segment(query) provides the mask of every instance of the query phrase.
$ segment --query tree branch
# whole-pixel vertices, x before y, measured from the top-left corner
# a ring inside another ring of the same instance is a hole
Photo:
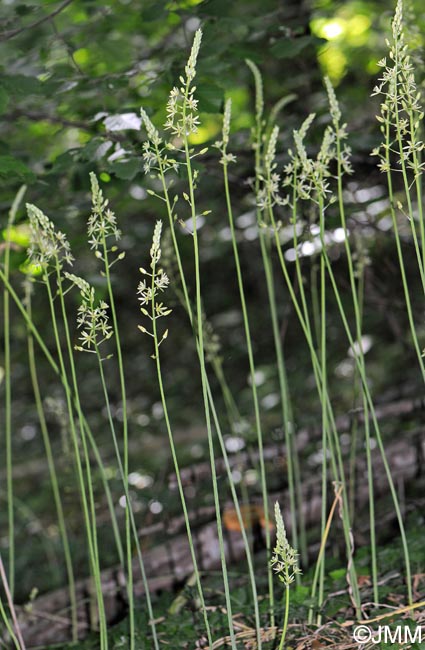
[[[60,13],[68,6],[74,1],[72,0],[64,0],[54,11],[49,14],[26,26],[12,30],[6,31],[0,34],[0,41],[4,41],[13,38],[26,30],[31,29],[40,25],[47,21],[51,20]]]
[[[114,142],[123,142],[127,138],[118,132],[113,132],[106,130],[100,133],[97,128],[97,122],[90,123],[79,120],[74,120],[36,111],[27,111],[16,109],[14,111],[2,116],[2,120],[5,122],[14,122],[19,118],[24,118],[33,121],[45,121],[62,126],[65,128],[74,128],[83,130],[95,135],[99,135],[105,137]]]

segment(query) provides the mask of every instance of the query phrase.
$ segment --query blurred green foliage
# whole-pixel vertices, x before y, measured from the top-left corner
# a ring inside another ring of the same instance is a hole
[[[247,295],[254,322],[258,368],[266,378],[259,389],[261,399],[272,393],[276,386],[275,364],[269,327],[264,326],[264,286],[258,246],[252,246],[249,222],[254,203],[245,180],[254,174],[249,130],[253,124],[253,79],[244,61],[249,56],[263,73],[267,114],[281,96],[296,96],[278,117],[281,128],[279,152],[289,146],[292,133],[311,111],[318,113],[317,126],[322,131],[329,118],[322,77],[326,73],[333,79],[348,128],[356,172],[372,186],[380,176],[370,152],[379,137],[375,118],[378,100],[369,98],[379,72],[376,63],[387,53],[385,42],[396,0],[286,0],[280,3],[273,0],[108,0],[2,0],[0,16],[0,239],[8,238],[19,250],[12,249],[13,269],[25,269],[26,215],[22,206],[14,229],[7,229],[7,212],[20,184],[28,184],[26,200],[39,206],[70,237],[78,268],[100,291],[105,290],[86,242],[86,221],[90,207],[89,171],[96,171],[124,232],[121,247],[127,251],[126,261],[114,268],[114,283],[125,336],[123,350],[129,352],[128,375],[137,379],[130,388],[130,418],[135,440],[142,434],[152,453],[136,450],[130,461],[157,470],[168,462],[158,431],[153,400],[158,399],[153,366],[137,331],[138,313],[136,295],[137,269],[145,255],[160,206],[147,193],[150,182],[143,174],[141,155],[144,134],[140,127],[139,107],[143,105],[158,128],[165,120],[166,101],[186,62],[194,32],[200,25],[204,31],[197,76],[197,93],[201,114],[201,126],[193,144],[212,145],[220,131],[224,96],[232,97],[233,111],[231,149],[239,156],[230,179],[236,214],[246,225],[238,225]],[[217,154],[212,148],[197,162],[201,169],[199,208],[212,210],[201,232],[206,311],[223,339],[224,364],[243,413],[250,410],[250,396],[236,285],[228,280],[233,270],[223,214],[223,192]],[[406,354],[405,328],[396,326],[386,316],[403,302],[392,246],[374,233],[374,256],[387,260],[373,273],[373,308],[367,313],[367,324],[377,341],[370,364],[373,382],[377,389],[408,381],[416,372],[400,366],[400,348]],[[193,389],[199,378],[195,372],[188,382],[187,368],[193,355],[193,342],[185,314],[173,303],[174,315],[185,327],[173,326],[173,346],[164,347],[165,364],[172,364],[168,393],[177,417],[189,431],[199,409],[199,392]],[[279,284],[278,291],[293,394],[305,420],[315,420],[316,401],[306,349],[300,349],[300,335]],[[27,405],[32,398],[25,361],[13,367],[16,431],[22,431],[29,419],[37,419]],[[347,343],[341,338],[335,305],[330,305],[329,332],[331,369],[347,355]],[[88,405],[100,429],[102,403],[87,358],[81,364]],[[419,61],[425,27],[422,0],[415,0],[409,32]],[[16,317],[13,330],[14,360],[25,353],[25,326]],[[351,406],[353,380],[336,378],[341,411]],[[35,443],[17,434],[15,443],[24,456],[35,454]],[[44,323],[45,305],[37,292],[34,298],[35,321]],[[184,262],[191,265],[190,239],[180,236]],[[48,393],[57,382],[40,359]],[[279,413],[267,413],[267,428],[281,425]],[[31,476],[21,492],[38,494]],[[362,191],[360,183],[349,188],[353,196]],[[335,259],[336,272],[345,262]],[[286,160],[279,154],[279,166]]]
[[[196,142],[208,142],[217,136],[225,92],[231,95],[234,103],[235,128],[242,131],[251,124],[251,78],[243,62],[246,57],[253,59],[263,71],[267,98],[271,104],[287,93],[296,92],[300,100],[290,109],[301,120],[308,110],[316,109],[321,88],[321,74],[326,72],[347,96],[347,111],[360,120],[372,113],[368,96],[377,69],[376,62],[383,55],[384,37],[393,7],[393,0],[334,2],[327,0],[277,3],[273,0],[245,0],[242,4],[224,0],[186,0],[165,2],[161,0],[112,0],[107,3],[91,0],[55,1],[9,0],[0,7],[1,34],[0,38],[0,181],[3,193],[2,206],[6,206],[19,182],[31,183],[31,200],[36,202],[44,196],[49,197],[49,205],[63,213],[71,203],[75,204],[80,189],[88,190],[87,171],[94,168],[104,173],[103,179],[118,178],[117,187],[128,190],[129,182],[143,183],[139,154],[143,136],[140,132],[139,107],[143,104],[158,124],[164,121],[166,98],[182,67],[195,29],[201,24],[204,33],[197,83],[203,124]],[[418,35],[417,46],[423,45]]]
[[[329,0],[288,0],[282,4],[271,0],[245,0],[241,3],[224,0],[110,0],[107,4],[96,0],[7,0],[0,5],[0,237],[6,237],[7,212],[19,185],[27,183],[26,200],[39,206],[69,235],[79,271],[103,290],[86,242],[86,221],[90,207],[89,170],[97,172],[124,234],[121,245],[128,255],[116,271],[115,281],[121,316],[127,326],[125,345],[130,349],[139,348],[134,274],[149,244],[154,220],[160,216],[161,207],[146,191],[152,181],[142,173],[141,152],[145,136],[140,127],[139,109],[143,106],[158,127],[165,121],[165,106],[170,88],[176,83],[186,61],[195,29],[201,26],[204,33],[198,66],[197,89],[202,124],[193,144],[213,144],[220,130],[224,96],[232,96],[233,109],[231,148],[239,158],[230,178],[235,213],[248,222],[253,199],[246,181],[255,171],[249,131],[253,123],[253,79],[244,61],[248,56],[260,67],[264,79],[266,114],[282,96],[296,96],[277,116],[281,127],[279,152],[291,145],[292,133],[311,111],[318,113],[317,128],[320,133],[329,119],[322,77],[326,73],[332,77],[348,127],[358,178],[379,183],[380,176],[370,152],[380,135],[376,124],[377,100],[369,97],[377,76],[376,61],[386,54],[386,40],[395,3],[391,0],[350,0],[343,3]],[[229,251],[223,216],[223,191],[217,153],[211,146],[206,156],[196,159],[201,171],[199,206],[212,211],[201,231],[202,261],[208,285],[204,298],[206,310],[224,337],[225,363],[236,366],[245,353],[238,329],[223,323],[238,323],[236,288],[227,282],[233,269],[222,263]],[[246,225],[240,231],[246,263],[247,295],[255,311],[263,298],[262,279],[258,273],[260,255],[257,247],[248,249],[250,230]],[[181,316],[184,328],[174,328],[179,343],[170,352],[177,379],[181,361],[184,368],[190,343],[185,315],[174,309],[175,317]],[[424,31],[424,18],[420,0],[413,1],[409,32],[419,58]],[[12,250],[12,267],[25,270],[25,244],[19,243],[20,250]],[[135,368],[152,378],[152,371],[142,352],[134,357]],[[257,348],[267,350],[270,338],[267,328],[258,328]],[[173,392],[177,383],[191,404],[193,388],[178,380],[169,388]],[[191,265],[189,240],[182,235],[182,254]],[[245,387],[245,377],[234,377],[235,391]],[[26,224],[26,214],[22,205],[16,224]],[[36,319],[42,317],[44,307],[35,303]],[[279,164],[285,164],[285,154],[279,154]],[[319,140],[312,131],[312,146]]]

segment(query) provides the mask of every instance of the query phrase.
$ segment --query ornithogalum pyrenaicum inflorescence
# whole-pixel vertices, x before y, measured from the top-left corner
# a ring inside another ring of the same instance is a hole
[[[102,343],[113,335],[113,329],[109,323],[108,312],[108,304],[102,300],[97,305],[95,299],[95,292],[94,288],[82,278],[70,273],[65,272],[65,277],[70,281],[77,286],[80,291],[82,301],[78,309],[77,321],[77,325],[80,330],[79,340],[81,344],[75,346],[75,350],[96,353],[99,347]]]
[[[285,585],[285,609],[282,633],[278,650],[282,650],[287,630],[289,611],[290,586],[294,581],[296,575],[301,573],[298,563],[298,555],[296,550],[292,548],[288,541],[279,503],[275,502],[275,509],[276,537],[276,545],[270,563],[273,570],[278,576],[280,581]]]
[[[172,310],[167,308],[162,302],[155,302],[159,293],[164,291],[169,286],[169,280],[167,275],[162,268],[156,268],[161,256],[161,242],[162,222],[158,220],[155,226],[150,253],[151,260],[150,265],[151,272],[140,266],[140,270],[144,277],[139,283],[138,288],[138,298],[141,304],[141,310],[142,314],[151,320],[154,325],[154,332],[141,325],[138,326],[141,332],[156,338],[156,320],[170,314]],[[158,342],[158,348],[168,335],[168,330],[166,330]],[[150,312],[146,307],[150,306]]]
[[[109,246],[108,241],[111,237],[117,242],[121,236],[121,231],[118,229],[115,214],[109,207],[109,201],[104,197],[95,174],[91,171],[90,176],[92,196],[92,211],[88,220],[88,235],[91,248],[95,250],[96,257],[106,262],[105,256],[109,253],[116,253],[117,249],[116,245]],[[109,269],[117,261],[124,258],[126,253],[122,252],[112,261],[108,260]]]
[[[214,145],[221,153],[220,163],[223,165],[236,162],[236,155],[227,152],[227,148],[229,141],[230,130],[231,110],[232,105],[230,97],[226,100],[223,118],[222,140],[214,142]]]
[[[153,124],[145,110],[141,107],[141,117],[147,133],[148,139],[143,145],[143,150],[144,172],[147,174],[152,171],[160,174],[164,174],[171,169],[178,172],[178,162],[174,157],[170,157],[167,152],[177,149],[170,143],[165,143],[160,136],[158,131]]]
[[[64,233],[56,229],[52,221],[38,208],[30,203],[26,205],[29,219],[30,233],[30,245],[28,251],[28,255],[30,260],[33,265],[42,267],[44,271],[51,263],[58,264],[61,269],[64,262],[71,266],[74,259],[71,253],[69,243]]]
[[[257,205],[260,211],[265,211],[277,205],[286,205],[286,200],[279,195],[281,178],[277,170],[277,164],[275,160],[276,154],[276,149],[279,132],[279,128],[274,126],[268,141],[264,156],[263,167],[259,175],[260,187],[257,196]]]
[[[181,162],[173,155],[185,154],[182,144],[191,134],[197,133],[199,124],[198,103],[194,96],[196,88],[192,83],[196,75],[196,66],[202,35],[202,31],[197,29],[188,61],[185,67],[185,76],[179,77],[180,87],[174,86],[170,92],[167,104],[167,117],[164,128],[172,133],[168,141],[166,137],[162,137],[145,110],[141,107],[141,117],[149,139],[143,145],[144,173],[154,172],[165,186],[165,174],[170,170],[177,171]],[[204,154],[208,148],[204,148],[196,153],[190,150],[190,158]],[[174,207],[179,197],[175,196],[170,206],[170,210],[174,213]],[[150,189],[148,193],[164,200],[163,198]],[[194,181],[196,181],[197,172],[194,171]]]
[[[372,151],[372,155],[380,156],[379,168],[383,171],[403,171],[404,167],[411,169],[416,176],[423,172],[425,163],[421,163],[419,156],[425,146],[419,134],[424,113],[421,103],[421,94],[417,86],[414,73],[414,69],[405,32],[403,16],[403,0],[398,0],[396,10],[392,24],[392,42],[386,41],[389,51],[389,62],[385,56],[377,64],[383,69],[383,73],[373,91],[372,95],[382,95],[381,113],[377,118],[381,125],[381,132],[385,135],[387,130],[392,133],[396,132],[396,142],[390,142],[387,136],[382,143]],[[390,161],[390,154],[397,155],[399,167],[393,168]]]
[[[310,200],[316,203],[321,202],[325,208],[327,204],[335,202],[336,198],[330,186],[330,180],[335,177],[331,166],[338,160],[338,153],[336,145],[337,139],[342,143],[347,137],[345,125],[340,125],[339,121],[341,116],[335,94],[329,80],[324,79],[328,94],[332,124],[327,126],[323,134],[322,143],[316,158],[311,158],[308,154],[305,143],[305,139],[311,125],[315,118],[315,114],[310,114],[298,130],[294,130],[293,135],[295,149],[289,151],[291,162],[285,166],[285,178],[283,182],[283,186],[295,188],[297,198],[304,200]],[[351,174],[352,170],[350,162],[351,149],[344,144],[339,151],[341,166],[341,173]],[[291,199],[287,197],[287,202],[291,205]]]
[[[328,97],[332,124],[328,125],[324,133],[321,146],[316,157],[312,158],[308,155],[305,139],[312,123],[315,118],[315,114],[311,114],[306,118],[301,127],[293,132],[294,148],[289,150],[290,161],[284,168],[283,187],[292,187],[292,196],[280,196],[280,175],[277,171],[276,152],[279,130],[276,125],[272,130],[265,148],[260,179],[261,183],[257,196],[257,204],[260,210],[265,211],[277,205],[282,206],[288,205],[293,208],[294,199],[310,200],[316,203],[320,202],[325,209],[327,204],[337,201],[330,188],[330,179],[335,176],[332,169],[332,162],[340,161],[341,173],[352,173],[350,160],[351,150],[344,142],[347,137],[346,125],[341,123],[341,114],[334,90],[328,78],[324,78]]]
[[[288,541],[286,532],[279,504],[277,501],[275,507],[276,539],[276,545],[270,562],[274,572],[278,575],[279,579],[285,586],[289,586],[295,579],[296,574],[302,573],[298,565],[298,555],[296,550],[291,547]]]
[[[167,112],[167,119],[164,127],[178,137],[186,137],[191,134],[197,132],[197,128],[199,124],[198,109],[198,101],[193,97],[197,87],[191,85],[196,75],[196,65],[202,37],[202,31],[198,29],[195,35],[190,55],[185,68],[185,76],[180,76],[179,80],[181,87],[173,87],[170,93],[166,108]]]

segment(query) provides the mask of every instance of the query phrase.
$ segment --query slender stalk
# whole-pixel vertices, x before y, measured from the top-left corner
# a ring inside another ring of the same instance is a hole
[[[66,376],[61,373],[61,369],[55,361],[35,324],[29,317],[26,308],[0,267],[0,278],[7,288],[16,306],[20,312],[28,329],[31,333],[40,348],[53,371],[57,374],[61,382],[67,397],[76,408],[75,399]],[[81,413],[84,425],[84,429],[90,444],[95,459],[98,466],[110,513],[118,554],[121,564],[123,564],[123,556],[114,506],[103,462],[98,449],[97,445],[87,421]]]
[[[236,267],[237,279],[243,318],[250,373],[252,396],[254,408],[256,432],[259,455],[261,488],[264,511],[264,516],[266,524],[265,528],[266,548],[269,552],[271,545],[269,522],[269,515],[268,496],[263,446],[263,437],[258,396],[256,384],[256,373],[249,319],[246,301],[241,267],[236,237],[231,199],[229,186],[227,145],[230,127],[230,100],[226,103],[223,132],[222,158],[224,186],[226,203],[232,242],[233,253]],[[270,598],[271,626],[274,626],[274,601],[273,588],[269,594]],[[261,639],[258,633],[259,646],[261,649]],[[271,569],[269,565],[267,570],[271,575]]]
[[[209,382],[207,377],[207,385],[210,408],[220,445],[233,501],[242,536],[244,546],[247,559],[248,571],[253,597],[254,609],[256,621],[260,620],[257,594],[253,561],[249,542],[240,508],[239,502],[233,479],[232,470],[230,464],[221,429],[220,423],[211,390]],[[160,149],[156,148],[156,153],[162,185],[170,223],[170,229],[173,239],[176,258],[178,264],[181,283],[182,285],[182,301],[195,334],[196,349],[199,357],[199,343],[196,332],[195,324],[195,320],[187,286],[186,280],[181,261],[180,252],[175,234],[173,220],[172,209],[159,150]],[[229,392],[229,396],[233,401],[228,405],[233,409],[237,409],[232,397]],[[261,641],[261,635],[260,628],[258,625],[257,642],[259,636]],[[221,370],[221,364],[216,368]]]
[[[303,310],[296,296],[291,282],[282,251],[277,227],[273,211],[270,203],[269,206],[269,212],[270,222],[275,234],[275,239],[278,256],[283,274],[297,315],[308,345],[310,352],[316,384],[320,401],[325,400],[326,402],[329,415],[330,428],[332,435],[328,437],[330,443],[332,468],[335,480],[345,485],[344,474],[342,459],[338,436],[335,427],[335,422],[328,394],[322,393],[322,372],[315,348],[313,342],[309,325],[303,314]],[[350,562],[350,584],[356,609],[360,612],[360,601],[357,582],[356,572],[354,564]],[[351,535],[349,523],[344,515],[343,520],[344,537],[347,549],[347,557],[351,558],[352,553],[351,548]],[[344,504],[343,512],[348,514],[348,505]],[[300,287],[301,300],[304,301],[302,288]]]
[[[15,545],[14,512],[13,467],[12,426],[12,398],[11,387],[12,383],[11,372],[10,339],[10,325],[9,292],[6,284],[3,293],[4,350],[5,390],[5,430],[6,452],[6,471],[8,522],[8,560],[9,588],[13,599],[15,580]],[[6,280],[9,280],[10,268],[10,231],[15,220],[18,209],[26,190],[26,186],[22,186],[16,196],[9,212],[7,226],[7,233],[5,245],[4,264],[5,274]]]
[[[69,421],[73,444],[85,522],[88,544],[90,564],[94,579],[100,627],[101,650],[107,650],[108,645],[105,614],[100,573],[97,543],[96,522],[91,471],[90,465],[78,389],[78,385],[73,357],[70,335],[62,285],[61,270],[58,259],[55,259],[55,272],[58,290],[57,292],[64,330],[67,351],[76,410],[78,415],[80,436],[79,438],[74,420],[74,413],[70,395],[66,394]],[[62,375],[66,377],[67,374],[54,306],[54,300],[48,276],[46,270],[45,284],[48,293],[51,315],[58,357]],[[80,456],[79,441],[81,441],[84,460],[86,467],[86,473],[87,489],[85,482]],[[88,492],[88,498],[87,497],[86,488]]]
[[[363,389],[367,402],[371,416],[375,434],[383,463],[385,472],[389,486],[398,522],[402,543],[406,569],[406,577],[409,605],[413,602],[411,566],[410,565],[410,557],[403,519],[390,467],[387,459],[373,402],[371,396],[365,372],[364,365],[361,361],[361,354],[355,354],[354,357],[362,382]],[[327,268],[342,321],[351,347],[355,350],[355,343],[351,334],[349,326],[342,303],[329,258],[325,256]]]
[[[313,257],[310,272],[310,277],[311,289],[310,287],[312,306],[312,315],[313,327],[318,345],[318,349],[320,349],[321,331],[321,324],[320,326],[321,317],[319,293],[318,282],[318,276],[320,276],[320,265],[318,266]]]
[[[119,372],[122,408],[123,420],[123,443],[124,475],[123,479],[128,487],[129,460],[128,447],[128,424],[127,407],[126,386],[119,329],[114,296],[110,273],[110,266],[108,258],[108,250],[105,235],[103,232],[102,240],[104,267],[112,318],[114,334],[115,338]],[[131,544],[131,526],[129,509],[132,506],[126,497],[125,520],[126,548],[127,572],[127,590],[129,605],[130,645],[130,650],[135,650],[135,615],[133,585],[132,553]],[[156,640],[156,633],[153,628],[154,637]]]
[[[195,550],[189,516],[183,486],[181,479],[180,469],[171,426],[163,382],[160,355],[160,346],[168,334],[168,330],[160,340],[158,333],[157,324],[157,320],[160,316],[157,306],[156,297],[158,290],[156,282],[157,274],[157,270],[156,266],[161,254],[160,241],[162,223],[158,221],[155,229],[154,240],[151,251],[151,291],[150,296],[146,296],[150,302],[151,312],[149,317],[152,323],[153,330],[151,334],[154,344],[154,353],[153,357],[156,365],[157,377],[168,437],[171,452],[176,476],[181,504],[183,512],[189,546],[198,594],[200,600],[209,646],[212,647],[213,643],[210,624],[208,618],[204,595]],[[145,327],[140,329],[146,331]]]
[[[297,254],[295,262],[300,295],[301,306],[296,296],[286,266],[282,252],[278,231],[274,215],[273,206],[276,199],[272,194],[273,183],[272,172],[275,167],[274,160],[274,147],[270,141],[265,159],[266,175],[265,181],[266,195],[264,199],[268,214],[268,219],[273,229],[280,263],[291,298],[309,347],[316,384],[322,409],[322,418],[325,429],[322,437],[328,437],[331,462],[332,470],[336,481],[345,485],[345,476],[339,439],[336,429],[330,401],[327,390],[323,390],[323,371],[314,344],[306,298],[303,283],[299,259]],[[350,583],[356,608],[360,608],[360,603],[354,564],[351,562],[352,550],[351,535],[347,505],[344,499],[344,504],[342,520],[349,564]],[[297,223],[297,166],[295,162],[293,166],[292,191],[292,221],[293,225],[294,249],[298,248],[296,223]],[[318,191],[316,200],[322,220],[324,209],[323,199]],[[322,485],[326,485],[326,454],[322,461]],[[325,509],[322,505],[322,529],[325,521]],[[277,126],[274,137],[275,143],[277,140]],[[326,500],[326,492],[321,497]],[[328,445],[324,444],[327,452]]]
[[[74,397],[66,376],[61,373],[61,369],[55,361],[33,321],[29,317],[26,308],[0,267],[0,278],[7,288],[23,318],[29,331],[34,338],[40,348],[53,371],[59,376],[67,398],[76,406]],[[84,414],[81,414],[85,432],[89,441],[94,457],[98,466],[110,513],[118,554],[121,564],[123,564],[122,555],[122,550],[119,538],[118,526],[113,502],[104,465],[99,452],[97,445],[87,421],[84,417]]]
[[[122,482],[126,501],[129,505],[129,518],[139,566],[145,591],[146,604],[149,616],[149,624],[151,628],[154,645],[155,650],[159,650],[159,641],[157,632],[147,576],[140,544],[138,532],[131,503],[131,496],[129,490],[127,476],[124,469],[113,418],[105,374],[103,368],[103,363],[97,343],[95,343],[95,350],[98,362],[99,372],[111,434],[120,477]],[[124,566],[124,558],[122,554],[121,559],[122,566]]]
[[[293,434],[294,426],[294,420],[293,416],[287,376],[284,359],[281,333],[279,325],[275,287],[269,242],[265,235],[264,228],[259,228],[260,245],[267,289],[268,301],[273,333],[273,339],[276,356],[281,403],[283,428],[286,450],[291,519],[291,537],[293,546],[300,549],[302,562],[307,566],[308,560],[306,533],[303,509],[303,501],[299,457]],[[297,573],[295,580],[299,585],[300,577]]]
[[[14,635],[12,632],[12,638],[16,638],[18,642],[17,646],[18,650],[26,650],[26,648],[21,632],[15,609],[13,601],[13,596],[9,586],[1,554],[0,555],[0,580],[5,592],[8,605],[14,628]],[[7,627],[11,632],[6,613],[0,598],[1,608],[1,613]]]
[[[353,259],[345,215],[345,209],[343,193],[343,178],[344,170],[343,165],[341,139],[340,112],[333,89],[328,81],[327,85],[332,117],[334,126],[336,142],[337,176],[337,192],[339,212],[342,227],[345,234],[344,243],[348,267],[352,301],[354,309],[357,347],[351,348],[362,366],[364,375],[366,375],[362,336],[362,312],[358,297]],[[372,583],[375,602],[378,602],[378,579],[376,538],[375,525],[373,474],[373,465],[371,455],[370,433],[367,400],[362,390],[363,407],[365,415],[365,436],[366,456],[368,472],[369,516],[371,544]],[[321,236],[323,247],[324,235],[322,231]]]
[[[298,456],[292,433],[293,427],[293,420],[280,331],[277,311],[275,290],[271,257],[270,244],[263,227],[261,212],[257,205],[256,212],[262,261],[265,274],[269,307],[277,365],[282,414],[282,419],[287,456],[288,481],[290,500],[291,524],[291,535],[294,547],[298,547],[298,528],[300,533],[301,556],[304,562],[308,561],[302,498],[301,481]],[[264,144],[264,124],[263,117],[264,105],[262,80],[260,72],[255,64],[249,60],[245,60],[253,75],[255,83],[255,126],[253,130],[253,146],[255,154],[255,196],[258,196],[262,175],[262,159]],[[267,141],[269,140],[278,110],[294,97],[288,97],[278,103],[270,115],[267,131]],[[273,603],[273,583],[269,565],[268,581],[271,604]],[[295,580],[299,583],[298,573]]]
[[[71,612],[72,638],[75,643],[78,639],[78,628],[77,605],[74,574],[71,554],[60,492],[55,464],[41,396],[36,363],[33,336],[28,328],[28,350],[29,368],[31,380],[41,432],[45,449],[50,479],[58,521],[59,530],[63,548],[65,560],[65,565],[67,574]],[[31,292],[30,284],[26,283],[26,302],[29,320],[32,320]]]
[[[223,436],[220,422],[209,382],[207,377],[208,397],[212,416],[219,441],[232,498],[241,532],[244,547],[247,560],[248,572],[253,599],[254,613],[256,621],[260,621],[259,606],[258,601],[252,552],[241,511],[238,497],[233,479],[233,474]],[[180,277],[183,289],[181,293],[180,299],[188,315],[194,333],[197,352],[199,357],[199,344],[194,323],[194,318],[192,305],[190,301],[186,279],[182,267],[180,253],[176,237],[175,240],[175,249],[176,259],[178,260]],[[229,400],[229,415],[232,422],[238,422],[241,417],[235,417],[234,413],[237,407],[229,390],[228,394]],[[162,176],[164,193],[170,206],[168,190],[166,185],[164,176]],[[261,634],[260,625],[257,626],[257,643],[261,649]],[[217,364],[217,375],[218,379],[222,373],[221,364]],[[173,225],[172,215],[170,212],[170,226],[171,232],[175,235]],[[222,394],[227,395],[224,389]],[[223,381],[225,381],[224,374]]]
[[[5,608],[3,604],[1,597],[0,599],[0,615],[8,632],[10,637],[14,644],[16,650],[22,650],[22,646],[20,645],[18,640],[15,634],[13,627],[10,622]]]
[[[94,508],[90,468],[90,462],[88,457],[77,384],[64,299],[64,295],[61,278],[63,263],[73,263],[68,242],[62,232],[56,231],[52,222],[35,206],[27,205],[30,222],[31,236],[30,256],[38,265],[42,272],[42,280],[46,288],[55,342],[59,363],[60,375],[63,379],[62,384],[66,384],[67,370],[64,357],[49,274],[53,273],[57,286],[57,296],[62,317],[65,336],[65,353],[67,351],[74,392],[75,405],[79,420],[82,448],[86,466],[87,488],[89,492],[90,510],[88,505],[86,489],[79,448],[80,441],[74,419],[74,412],[71,391],[66,390],[66,398],[69,424],[74,451],[78,483],[82,502],[88,545],[90,567],[95,580],[97,603],[101,626],[101,649],[106,650],[107,646],[106,631],[106,625],[103,607],[103,596],[100,583],[96,541],[93,537],[95,527]],[[32,322],[24,308],[24,317],[27,322]]]
[[[327,321],[325,263],[322,252],[320,259],[320,286],[321,290],[320,295],[320,312],[321,316],[320,321],[320,350],[322,378],[322,395],[328,394],[327,377],[327,346],[326,327]],[[326,435],[323,435],[322,446],[322,506],[321,529],[321,538],[323,538],[325,531],[325,524],[327,500],[327,442]],[[320,609],[324,600],[325,557],[323,555],[323,560],[320,567],[318,603],[318,608]],[[329,428],[328,425],[328,414],[326,401],[322,399],[322,431],[327,432]],[[320,229],[324,234],[324,210],[322,205],[320,205]],[[319,613],[317,619],[317,624],[321,625],[322,618]]]
[[[197,229],[197,217],[194,190],[194,181],[190,156],[188,137],[184,136],[184,146],[186,165],[188,176],[188,184],[193,231],[193,243],[195,275],[196,313],[198,329],[199,350],[202,390],[207,431],[213,490],[222,569],[228,622],[232,648],[236,650],[236,643],[233,623],[229,584],[227,572],[221,516],[216,471],[210,409],[208,397],[207,375],[204,352],[202,317],[201,286],[199,248]],[[190,81],[186,85],[186,97],[189,92]],[[187,103],[184,102],[184,110]]]
[[[289,585],[285,585],[285,604],[284,617],[281,637],[279,645],[279,650],[283,650],[285,638],[286,638],[288,624],[289,614],[290,590]]]

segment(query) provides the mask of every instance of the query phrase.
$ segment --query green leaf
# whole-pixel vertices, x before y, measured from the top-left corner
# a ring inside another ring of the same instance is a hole
[[[35,180],[35,176],[31,170],[23,163],[19,160],[11,156],[5,155],[0,157],[0,179],[7,179],[7,180],[15,178],[25,182],[32,182]]]
[[[19,74],[14,76],[4,75],[0,75],[0,83],[11,96],[16,95],[25,96],[33,94],[41,94],[48,89],[43,87],[44,84],[37,79],[37,78]]]
[[[297,57],[306,47],[312,43],[313,39],[311,36],[303,36],[296,38],[282,38],[272,45],[271,50],[272,54],[278,59],[293,58]]]
[[[224,99],[223,89],[217,85],[209,82],[207,86],[204,82],[198,86],[196,93],[196,97],[199,101],[199,111],[206,113],[217,113],[221,110]]]
[[[109,167],[109,171],[114,174],[119,178],[125,180],[130,180],[134,178],[141,170],[141,164],[139,159],[135,158],[122,162],[116,162],[112,163]]]
[[[110,149],[113,145],[112,141],[108,140],[104,140],[100,138],[93,138],[89,143],[80,150],[80,159],[87,161],[97,161],[102,159],[108,153]]]
[[[69,150],[62,154],[61,154],[55,158],[53,165],[50,171],[51,174],[59,174],[68,171],[75,163],[78,159],[79,151],[75,150]]]
[[[336,581],[345,578],[347,572],[345,568],[340,568],[329,572],[330,577],[334,580]]]

